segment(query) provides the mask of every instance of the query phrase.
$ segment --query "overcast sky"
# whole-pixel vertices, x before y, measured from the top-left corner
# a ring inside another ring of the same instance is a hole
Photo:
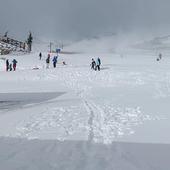
[[[18,36],[22,38],[27,35],[27,33],[30,29],[37,37],[41,37],[57,39],[74,39],[94,36],[104,34],[108,32],[116,33],[120,32],[124,33],[147,34],[161,34],[163,35],[170,34],[170,0],[0,0],[0,33],[4,33],[7,29],[12,36]]]

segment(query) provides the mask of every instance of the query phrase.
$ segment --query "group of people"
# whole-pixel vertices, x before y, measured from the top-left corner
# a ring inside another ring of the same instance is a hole
[[[6,71],[16,71],[17,61],[16,59],[13,59],[11,63],[10,63],[8,59],[6,61]]]
[[[99,57],[98,57],[96,61],[92,58],[91,66],[91,70],[92,69],[96,71],[98,71],[96,70],[100,71],[101,61]]]
[[[53,69],[54,67],[55,69],[58,62],[58,52],[57,55],[53,56],[53,58],[51,58],[51,54],[49,53],[47,56],[46,61],[45,59],[46,65],[46,69],[49,69],[50,68],[50,64],[52,61],[53,65]],[[90,68],[96,71],[100,71],[101,67],[100,69],[101,63],[101,59],[98,57],[95,61],[93,57],[90,65],[92,67]],[[40,51],[39,56],[39,60],[43,59],[42,58],[42,54]],[[66,65],[65,61],[63,61],[62,64],[65,65]]]
[[[16,59],[13,59],[11,63],[10,63],[8,59],[6,61],[6,71],[16,71],[17,63],[18,63]],[[56,69],[56,65],[58,61],[58,55],[54,56],[51,60],[51,57],[49,53],[46,59],[46,66],[47,70],[50,66],[50,62],[52,61],[54,69],[55,67]],[[100,71],[101,61],[99,57],[95,60],[92,58],[91,65],[90,63],[91,69],[92,69],[96,71]],[[40,61],[42,57],[42,53],[40,51],[39,56]],[[66,65],[65,61],[63,61],[63,65]]]
[[[56,68],[56,65],[58,61],[58,55],[56,56],[54,56],[52,60],[53,64],[53,67]],[[50,65],[50,55],[49,53],[46,59],[46,68],[48,69]]]

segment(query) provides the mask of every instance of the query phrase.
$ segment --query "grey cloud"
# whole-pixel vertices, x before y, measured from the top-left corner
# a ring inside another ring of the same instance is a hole
[[[169,20],[170,12],[169,7],[170,1],[166,0],[97,0],[28,0],[0,0],[0,33],[4,33],[7,29],[12,35],[17,36],[24,38],[29,30],[33,31],[36,36],[57,39],[77,39],[103,34],[106,32],[111,32],[115,33],[119,32],[128,33],[132,33],[145,34],[143,33],[152,34],[164,34],[168,33],[170,24],[170,18]]]

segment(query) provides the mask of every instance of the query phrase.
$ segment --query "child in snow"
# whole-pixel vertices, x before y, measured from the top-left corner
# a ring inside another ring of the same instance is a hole
[[[91,69],[95,70],[96,64],[96,63],[92,57],[91,68]]]

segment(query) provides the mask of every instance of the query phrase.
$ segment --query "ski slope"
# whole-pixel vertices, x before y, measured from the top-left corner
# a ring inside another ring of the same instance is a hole
[[[34,165],[30,163],[31,156],[35,151],[39,155],[47,153],[50,155],[49,160],[52,164],[48,163],[48,159],[46,157],[40,157],[40,161],[47,159],[44,169],[68,169],[70,163],[72,169],[111,169],[115,168],[120,169],[159,169],[164,166],[168,169],[169,165],[166,154],[168,155],[170,148],[170,136],[168,132],[170,128],[169,102],[170,98],[170,57],[166,56],[158,63],[154,54],[150,55],[150,51],[143,53],[137,53],[134,49],[134,53],[114,53],[102,51],[90,51],[77,54],[63,54],[59,55],[59,60],[55,70],[50,64],[50,69],[46,69],[45,62],[47,55],[46,49],[42,49],[43,56],[41,61],[38,56],[39,51],[35,51],[28,55],[10,55],[6,57],[11,61],[14,57],[18,62],[17,72],[4,72],[5,66],[4,60],[0,60],[0,82],[1,86],[0,91],[0,133],[2,146],[0,150],[4,148],[8,150],[10,142],[16,146],[16,150],[12,149],[6,155],[18,152],[19,157],[15,156],[3,163],[5,169],[11,169],[7,164],[14,160],[14,169],[20,168],[24,166],[28,169],[43,169],[39,161],[38,157],[35,157],[36,162]],[[90,67],[91,58],[96,58],[101,57],[102,65],[100,72],[91,70]],[[20,159],[22,154],[19,150],[23,150],[25,147],[29,150],[30,147],[32,151],[24,153],[24,161],[28,161],[30,165],[23,163],[15,164]],[[155,153],[158,151],[158,147],[162,148],[160,152],[162,159],[157,157]],[[153,154],[149,158],[145,159],[145,154],[149,153],[151,150]],[[62,155],[63,166],[61,163],[59,157],[55,154]],[[64,49],[76,51],[74,46]],[[104,167],[100,167],[100,157],[103,162]],[[61,65],[64,60],[68,65]],[[72,152],[73,159],[69,158]],[[56,147],[62,148],[57,151]],[[157,164],[158,160],[163,163]],[[42,146],[44,151],[40,151]],[[0,157],[4,158],[3,153]],[[41,146],[37,148],[37,144]],[[67,147],[67,151],[63,148]],[[82,163],[85,159],[86,163]],[[22,146],[19,146],[21,141]]]

